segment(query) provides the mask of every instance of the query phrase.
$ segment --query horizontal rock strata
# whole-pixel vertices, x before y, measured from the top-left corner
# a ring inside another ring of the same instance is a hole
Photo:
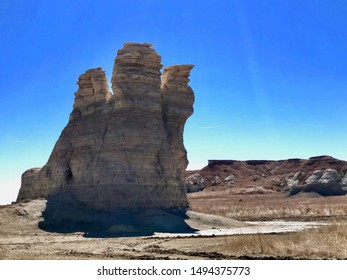
[[[281,192],[291,195],[302,193],[311,193],[310,195],[334,196],[347,194],[347,161],[339,160],[329,156],[317,156],[306,159],[293,158],[284,160],[209,160],[207,166],[200,170],[190,171],[185,171],[186,177],[185,181],[188,189],[200,190],[205,188],[205,192],[217,190],[227,190],[231,194],[267,194]],[[199,188],[200,182],[203,182],[204,188]],[[191,178],[199,178],[194,180]],[[194,185],[192,189],[190,185]]]
[[[106,75],[101,68],[90,69],[80,76],[77,83],[79,87],[75,95],[75,100],[69,122],[62,132],[46,165],[41,169],[30,170],[23,173],[22,184],[17,201],[53,196],[69,197],[82,205],[100,210],[115,209],[162,208],[185,209],[188,205],[185,187],[181,179],[182,173],[188,163],[183,141],[184,124],[193,111],[194,95],[192,90],[188,85],[190,71],[194,65],[177,65],[166,68],[161,80],[161,57],[152,49],[150,44],[127,43],[118,51],[111,78],[113,94],[109,92]]]

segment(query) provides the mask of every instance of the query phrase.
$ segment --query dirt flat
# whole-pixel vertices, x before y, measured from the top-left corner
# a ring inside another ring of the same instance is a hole
[[[200,233],[195,233],[188,236],[158,234],[150,236],[134,237],[100,238],[87,238],[84,232],[63,233],[49,232],[43,230],[38,227],[39,222],[43,220],[42,213],[45,207],[45,200],[35,200],[30,202],[0,207],[0,259],[233,259],[237,258],[246,259],[290,258],[294,259],[311,258],[319,258],[320,254],[328,258],[344,258],[344,252],[335,252],[330,244],[331,252],[326,255],[322,254],[329,249],[323,247],[322,252],[312,254],[308,251],[300,251],[308,241],[305,235],[322,240],[322,236],[333,237],[336,244],[336,236],[347,245],[347,235],[345,231],[338,230],[335,237],[333,231],[329,230],[329,233],[320,232],[316,227],[321,224],[315,222],[311,224],[312,228],[304,231],[303,224],[296,222],[286,222],[246,223],[214,215],[204,215],[190,211],[188,220],[191,226],[199,227]],[[293,247],[298,246],[294,251],[285,251],[281,246]],[[292,232],[303,229],[302,233]],[[288,231],[288,226],[293,228]],[[329,245],[329,239],[325,244]]]
[[[168,258],[179,259],[192,258],[189,253],[186,257],[184,252],[178,252],[178,250],[170,250],[164,255],[158,246],[174,239],[180,240],[177,236],[165,238],[159,235],[154,235],[138,237],[94,238],[87,238],[84,232],[62,233],[48,232],[39,228],[39,222],[43,220],[42,213],[45,210],[46,200],[34,200],[27,203],[23,203],[5,206],[0,206],[0,259],[107,259],[111,258],[116,259],[155,259]],[[190,211],[187,214],[187,224],[201,230],[223,228],[232,228],[247,227],[247,224],[234,220],[216,216],[197,213]]]

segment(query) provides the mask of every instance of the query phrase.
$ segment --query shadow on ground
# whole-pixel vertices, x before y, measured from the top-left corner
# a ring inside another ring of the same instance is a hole
[[[187,217],[186,212],[172,209],[167,210],[157,209],[138,209],[130,211],[117,209],[108,211],[100,211],[88,208],[79,203],[68,193],[62,193],[48,197],[46,207],[42,214],[44,220],[39,223],[40,229],[50,232],[67,233],[84,232],[84,237],[99,238],[121,237],[142,236],[152,236],[155,232],[178,233],[193,233],[197,230],[189,226],[186,222]]]

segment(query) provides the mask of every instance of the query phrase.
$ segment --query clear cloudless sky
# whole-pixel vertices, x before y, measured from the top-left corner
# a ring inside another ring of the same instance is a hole
[[[20,186],[20,175],[29,168],[42,166],[46,163],[54,145],[67,122],[72,107],[78,76],[91,68],[101,66],[111,79],[113,63],[117,50],[126,42],[150,42],[161,56],[164,66],[175,64],[194,64],[190,84],[196,95],[195,112],[185,126],[184,140],[190,162],[189,169],[197,169],[206,165],[208,159],[282,159],[298,157],[303,158],[326,154],[347,161],[347,0],[206,0],[99,0],[61,0],[57,1],[31,0],[0,0],[0,86],[0,204],[5,204],[15,200]]]

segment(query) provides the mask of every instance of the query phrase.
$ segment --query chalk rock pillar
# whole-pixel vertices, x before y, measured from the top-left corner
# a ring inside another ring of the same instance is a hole
[[[23,173],[22,185],[17,200],[18,201],[43,197],[51,201],[54,196],[57,205],[70,203],[97,210],[115,210],[136,211],[143,208],[184,209],[188,207],[186,191],[180,176],[187,165],[186,151],[183,144],[183,132],[185,121],[193,113],[194,92],[188,85],[190,71],[193,65],[179,65],[166,68],[161,80],[161,58],[149,44],[127,43],[118,52],[115,60],[112,77],[113,95],[109,92],[106,75],[100,67],[88,70],[80,76],[77,83],[78,87],[69,122],[62,132],[46,164],[42,168]]]
[[[164,122],[170,146],[176,161],[178,175],[182,173],[188,165],[187,154],[183,141],[183,134],[185,122],[193,114],[194,93],[190,86],[188,85],[190,72],[194,65],[173,65],[175,66],[170,66],[164,69],[161,88],[163,94]]]
[[[111,96],[108,86],[105,71],[103,71],[101,67],[98,67],[87,71],[83,74],[79,76],[78,82],[76,83],[79,87],[78,91],[75,94],[75,98],[73,106],[73,110],[70,116],[70,120],[73,120],[75,117],[88,115],[93,113],[106,103]]]

